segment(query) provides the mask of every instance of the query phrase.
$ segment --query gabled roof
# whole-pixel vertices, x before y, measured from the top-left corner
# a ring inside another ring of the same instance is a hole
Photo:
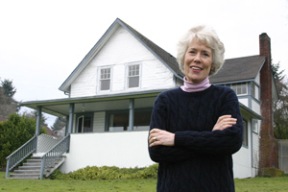
[[[93,58],[101,49],[109,39],[119,27],[122,27],[126,29],[133,36],[149,50],[150,50],[152,54],[165,64],[167,68],[169,68],[173,74],[177,77],[182,79],[183,76],[181,71],[179,70],[177,62],[175,58],[170,54],[158,46],[147,38],[141,34],[124,22],[118,18],[111,24],[111,25],[100,39],[93,47],[83,59],[69,76],[59,88],[60,90],[65,92],[69,92],[69,88],[72,83],[83,70],[90,62]]]
[[[210,81],[215,84],[220,84],[224,83],[227,84],[241,82],[246,81],[252,81],[254,80],[264,64],[265,60],[264,56],[257,55],[255,56],[251,56],[238,58],[228,59],[225,62],[223,66],[218,73],[213,76],[210,77]]]

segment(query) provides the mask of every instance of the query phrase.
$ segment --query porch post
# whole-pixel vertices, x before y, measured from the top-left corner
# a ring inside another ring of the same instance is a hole
[[[69,115],[67,115],[66,118],[65,133],[64,134],[65,136],[68,135],[68,131],[69,127],[68,122],[69,124]]]
[[[69,120],[68,129],[68,133],[66,134],[70,135],[72,131],[74,119],[74,107],[75,107],[74,103],[70,103],[69,110]]]
[[[41,122],[42,108],[43,107],[39,106],[37,108],[36,125],[35,135],[38,136],[40,134]]]
[[[134,126],[134,99],[130,99],[129,102],[129,124],[128,131],[132,131]]]

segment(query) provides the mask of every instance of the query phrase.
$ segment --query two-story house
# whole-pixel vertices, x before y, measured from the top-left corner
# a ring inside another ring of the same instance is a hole
[[[67,98],[25,102],[21,105],[38,110],[37,127],[35,136],[19,149],[8,157],[6,176],[21,177],[22,171],[18,169],[11,173],[19,163],[32,154],[32,159],[37,160],[41,169],[32,176],[36,178],[41,178],[60,166],[60,170],[65,173],[89,166],[145,167],[154,163],[149,159],[147,141],[150,118],[155,97],[162,91],[181,85],[183,76],[174,57],[121,20],[117,18],[99,40],[62,84],[59,89],[69,96]],[[231,87],[238,95],[245,126],[244,130],[243,147],[233,156],[234,162],[235,177],[240,178],[257,176],[261,154],[261,146],[260,137],[263,121],[267,118],[262,116],[262,84],[266,76],[261,76],[261,71],[264,65],[270,65],[265,54],[225,60],[224,66],[219,73],[211,78],[212,83]],[[41,112],[59,116],[65,116],[68,120],[64,138],[57,139],[44,135],[39,135]],[[269,37],[265,34],[261,35],[267,37],[264,43],[270,45]],[[271,87],[268,91],[274,94],[272,87],[272,81],[270,77]],[[272,125],[272,121],[267,123]]]

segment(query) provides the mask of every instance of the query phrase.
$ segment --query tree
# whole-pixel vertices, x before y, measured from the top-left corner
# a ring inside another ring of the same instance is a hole
[[[25,116],[32,118],[36,120],[37,118],[37,111],[35,110],[31,110],[33,111],[27,112],[26,111]],[[47,118],[45,117],[43,113],[41,113],[41,121],[40,126],[43,127],[48,127],[47,123],[46,122]]]
[[[54,123],[52,127],[52,131],[53,130],[57,131],[62,129],[62,128],[66,126],[66,123],[67,121],[65,117],[57,117],[57,118]]]
[[[4,91],[4,94],[9,97],[12,98],[16,92],[16,90],[14,86],[13,85],[12,81],[7,79],[4,79],[4,81],[1,81],[1,85]]]
[[[25,114],[21,115],[17,114],[13,114],[9,116],[8,120],[1,122],[0,123],[0,168],[4,168],[6,164],[6,157],[26,142],[31,138],[32,138],[35,133],[36,124],[35,119],[31,118],[32,117],[25,116]]]
[[[272,65],[273,76],[275,83],[278,98],[279,99],[274,102],[274,114],[273,114],[275,126],[274,131],[275,137],[278,139],[288,139],[288,94],[287,79],[285,80],[284,70],[280,71],[279,70],[279,64]]]
[[[15,113],[18,111],[17,101],[14,100],[14,99],[7,96],[6,96],[2,87],[0,87],[0,121],[6,120],[9,116],[10,114]]]

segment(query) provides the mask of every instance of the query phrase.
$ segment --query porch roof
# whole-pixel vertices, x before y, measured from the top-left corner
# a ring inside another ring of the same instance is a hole
[[[129,99],[135,99],[135,107],[143,108],[148,107],[152,107],[156,96],[165,89],[161,90],[154,90],[138,92],[134,92],[114,94],[101,95],[84,97],[65,98],[46,100],[29,101],[20,103],[20,106],[28,107],[36,110],[39,107],[41,107],[43,112],[54,115],[59,116],[65,116],[69,115],[69,108],[70,104],[75,104],[75,113],[101,111],[112,110],[116,110],[127,109],[129,106]]]
[[[262,116],[254,111],[248,107],[241,103],[239,103],[240,107],[240,109],[241,115],[249,118],[254,119],[262,120]]]
[[[75,104],[75,113],[81,113],[99,111],[128,109],[129,105],[129,99],[135,99],[135,106],[141,108],[145,108],[152,107],[156,96],[163,91],[167,89],[162,89],[160,90],[146,91],[138,92],[134,92],[114,94],[102,95],[85,97],[67,98],[56,99],[35,101],[29,101],[20,103],[20,106],[28,107],[36,110],[38,107],[42,107],[42,111],[46,113],[58,116],[65,116],[69,115],[69,108],[70,104]],[[253,118],[261,120],[262,119],[261,115],[257,114],[256,112],[247,107],[243,104],[239,103],[242,115],[244,114],[250,118]]]

